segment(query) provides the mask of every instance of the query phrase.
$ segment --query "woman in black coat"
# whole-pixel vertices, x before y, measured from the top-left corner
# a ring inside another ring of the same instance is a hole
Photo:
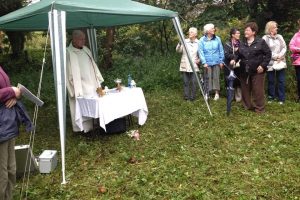
[[[254,22],[248,22],[245,27],[245,39],[240,45],[238,52],[238,59],[240,59],[240,68],[241,72],[240,77],[242,93],[242,99],[244,107],[249,110],[253,110],[258,113],[261,113],[265,111],[265,98],[264,93],[265,89],[264,85],[265,79],[265,73],[267,69],[268,64],[271,58],[271,52],[268,46],[264,40],[256,36],[258,29],[258,25]]]

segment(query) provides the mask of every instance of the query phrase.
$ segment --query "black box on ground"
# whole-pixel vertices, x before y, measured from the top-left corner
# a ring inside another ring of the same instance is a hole
[[[122,133],[126,132],[133,123],[132,121],[132,117],[131,115],[127,115],[127,116],[122,117],[114,120],[106,125],[106,131],[101,127],[100,127],[99,123],[99,119],[95,119],[94,122],[94,127],[92,131],[93,132],[103,134],[111,134]]]
[[[127,120],[128,116],[127,116],[120,118],[116,119],[111,122],[107,124],[106,125],[106,132],[99,124],[99,120],[94,120],[94,130],[93,128],[92,132],[103,134],[108,134],[123,133],[127,131],[129,127],[129,121],[127,124]]]
[[[122,117],[122,118],[115,119],[115,120],[111,122],[106,125],[106,133],[112,134],[115,133],[123,133],[127,131],[127,128],[126,117]]]

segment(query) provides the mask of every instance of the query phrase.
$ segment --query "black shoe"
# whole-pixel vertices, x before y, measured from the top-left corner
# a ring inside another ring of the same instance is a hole
[[[73,131],[73,136],[78,136],[82,134],[84,132],[82,131]]]

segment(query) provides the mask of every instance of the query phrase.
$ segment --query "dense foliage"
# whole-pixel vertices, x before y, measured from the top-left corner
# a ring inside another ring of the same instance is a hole
[[[279,24],[281,33],[289,40],[297,28],[296,19],[300,17],[299,1],[286,0],[282,1],[278,0],[274,1],[264,0],[236,0],[232,1],[200,0],[178,0],[174,1],[162,0],[140,0],[140,2],[172,10],[178,12],[182,23],[183,31],[186,33],[189,27],[194,26],[198,28],[201,32],[203,26],[207,23],[213,23],[222,31],[218,33],[225,39],[227,35],[229,28],[233,26],[237,26],[243,28],[244,23],[248,21],[255,21],[259,24],[261,33],[263,33],[265,23],[270,20],[276,20]],[[111,34],[106,34],[106,30],[100,29],[98,32],[100,48],[101,62],[106,68],[108,62],[113,62],[113,58],[105,58],[106,55],[113,56],[117,54],[138,56],[142,56],[146,53],[160,53],[165,54],[173,51],[175,45],[178,40],[171,21],[162,21],[159,22],[121,27],[115,27]],[[20,55],[24,48],[25,36],[29,38],[33,37],[27,33],[17,32],[9,32],[7,33],[10,44],[4,38],[3,42],[11,48],[11,52],[16,56]],[[5,14],[31,2],[30,1],[16,0],[11,1],[4,1],[0,5],[0,16]],[[109,67],[114,66],[109,63]]]
[[[228,33],[231,27],[237,27],[242,30],[247,21],[255,21],[260,25],[259,35],[263,35],[266,22],[270,20],[277,20],[279,27],[279,33],[282,34],[288,43],[293,34],[295,33],[298,27],[296,21],[299,17],[300,11],[295,5],[291,1],[250,1],[238,0],[231,3],[224,1],[220,3],[215,3],[218,1],[182,1],[143,1],[142,2],[176,11],[179,13],[180,18],[183,31],[187,33],[189,27],[193,26],[198,28],[199,32],[199,38],[202,34],[202,27],[207,23],[212,23],[216,25],[218,30],[217,33],[224,41],[228,38]],[[120,54],[123,55],[142,56],[149,53],[154,54],[158,53],[167,54],[174,51],[178,38],[171,22],[171,21],[158,22],[115,28],[115,40],[113,44],[112,51],[112,56]],[[104,30],[99,30],[100,55],[102,55],[108,50],[105,49],[106,37]],[[278,5],[279,7],[273,6]]]

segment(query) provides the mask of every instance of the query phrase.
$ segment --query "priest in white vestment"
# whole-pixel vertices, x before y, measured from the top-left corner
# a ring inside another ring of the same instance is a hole
[[[93,119],[83,119],[82,125],[83,130],[76,125],[75,118],[76,108],[75,103],[76,97],[83,96],[87,96],[89,97],[97,95],[96,91],[98,87],[101,87],[101,83],[104,81],[102,76],[92,56],[91,51],[85,46],[85,33],[79,30],[75,30],[72,34],[72,41],[67,49],[67,87],[69,100],[70,110],[72,122],[73,132],[80,132],[82,131],[87,132],[93,129]]]

